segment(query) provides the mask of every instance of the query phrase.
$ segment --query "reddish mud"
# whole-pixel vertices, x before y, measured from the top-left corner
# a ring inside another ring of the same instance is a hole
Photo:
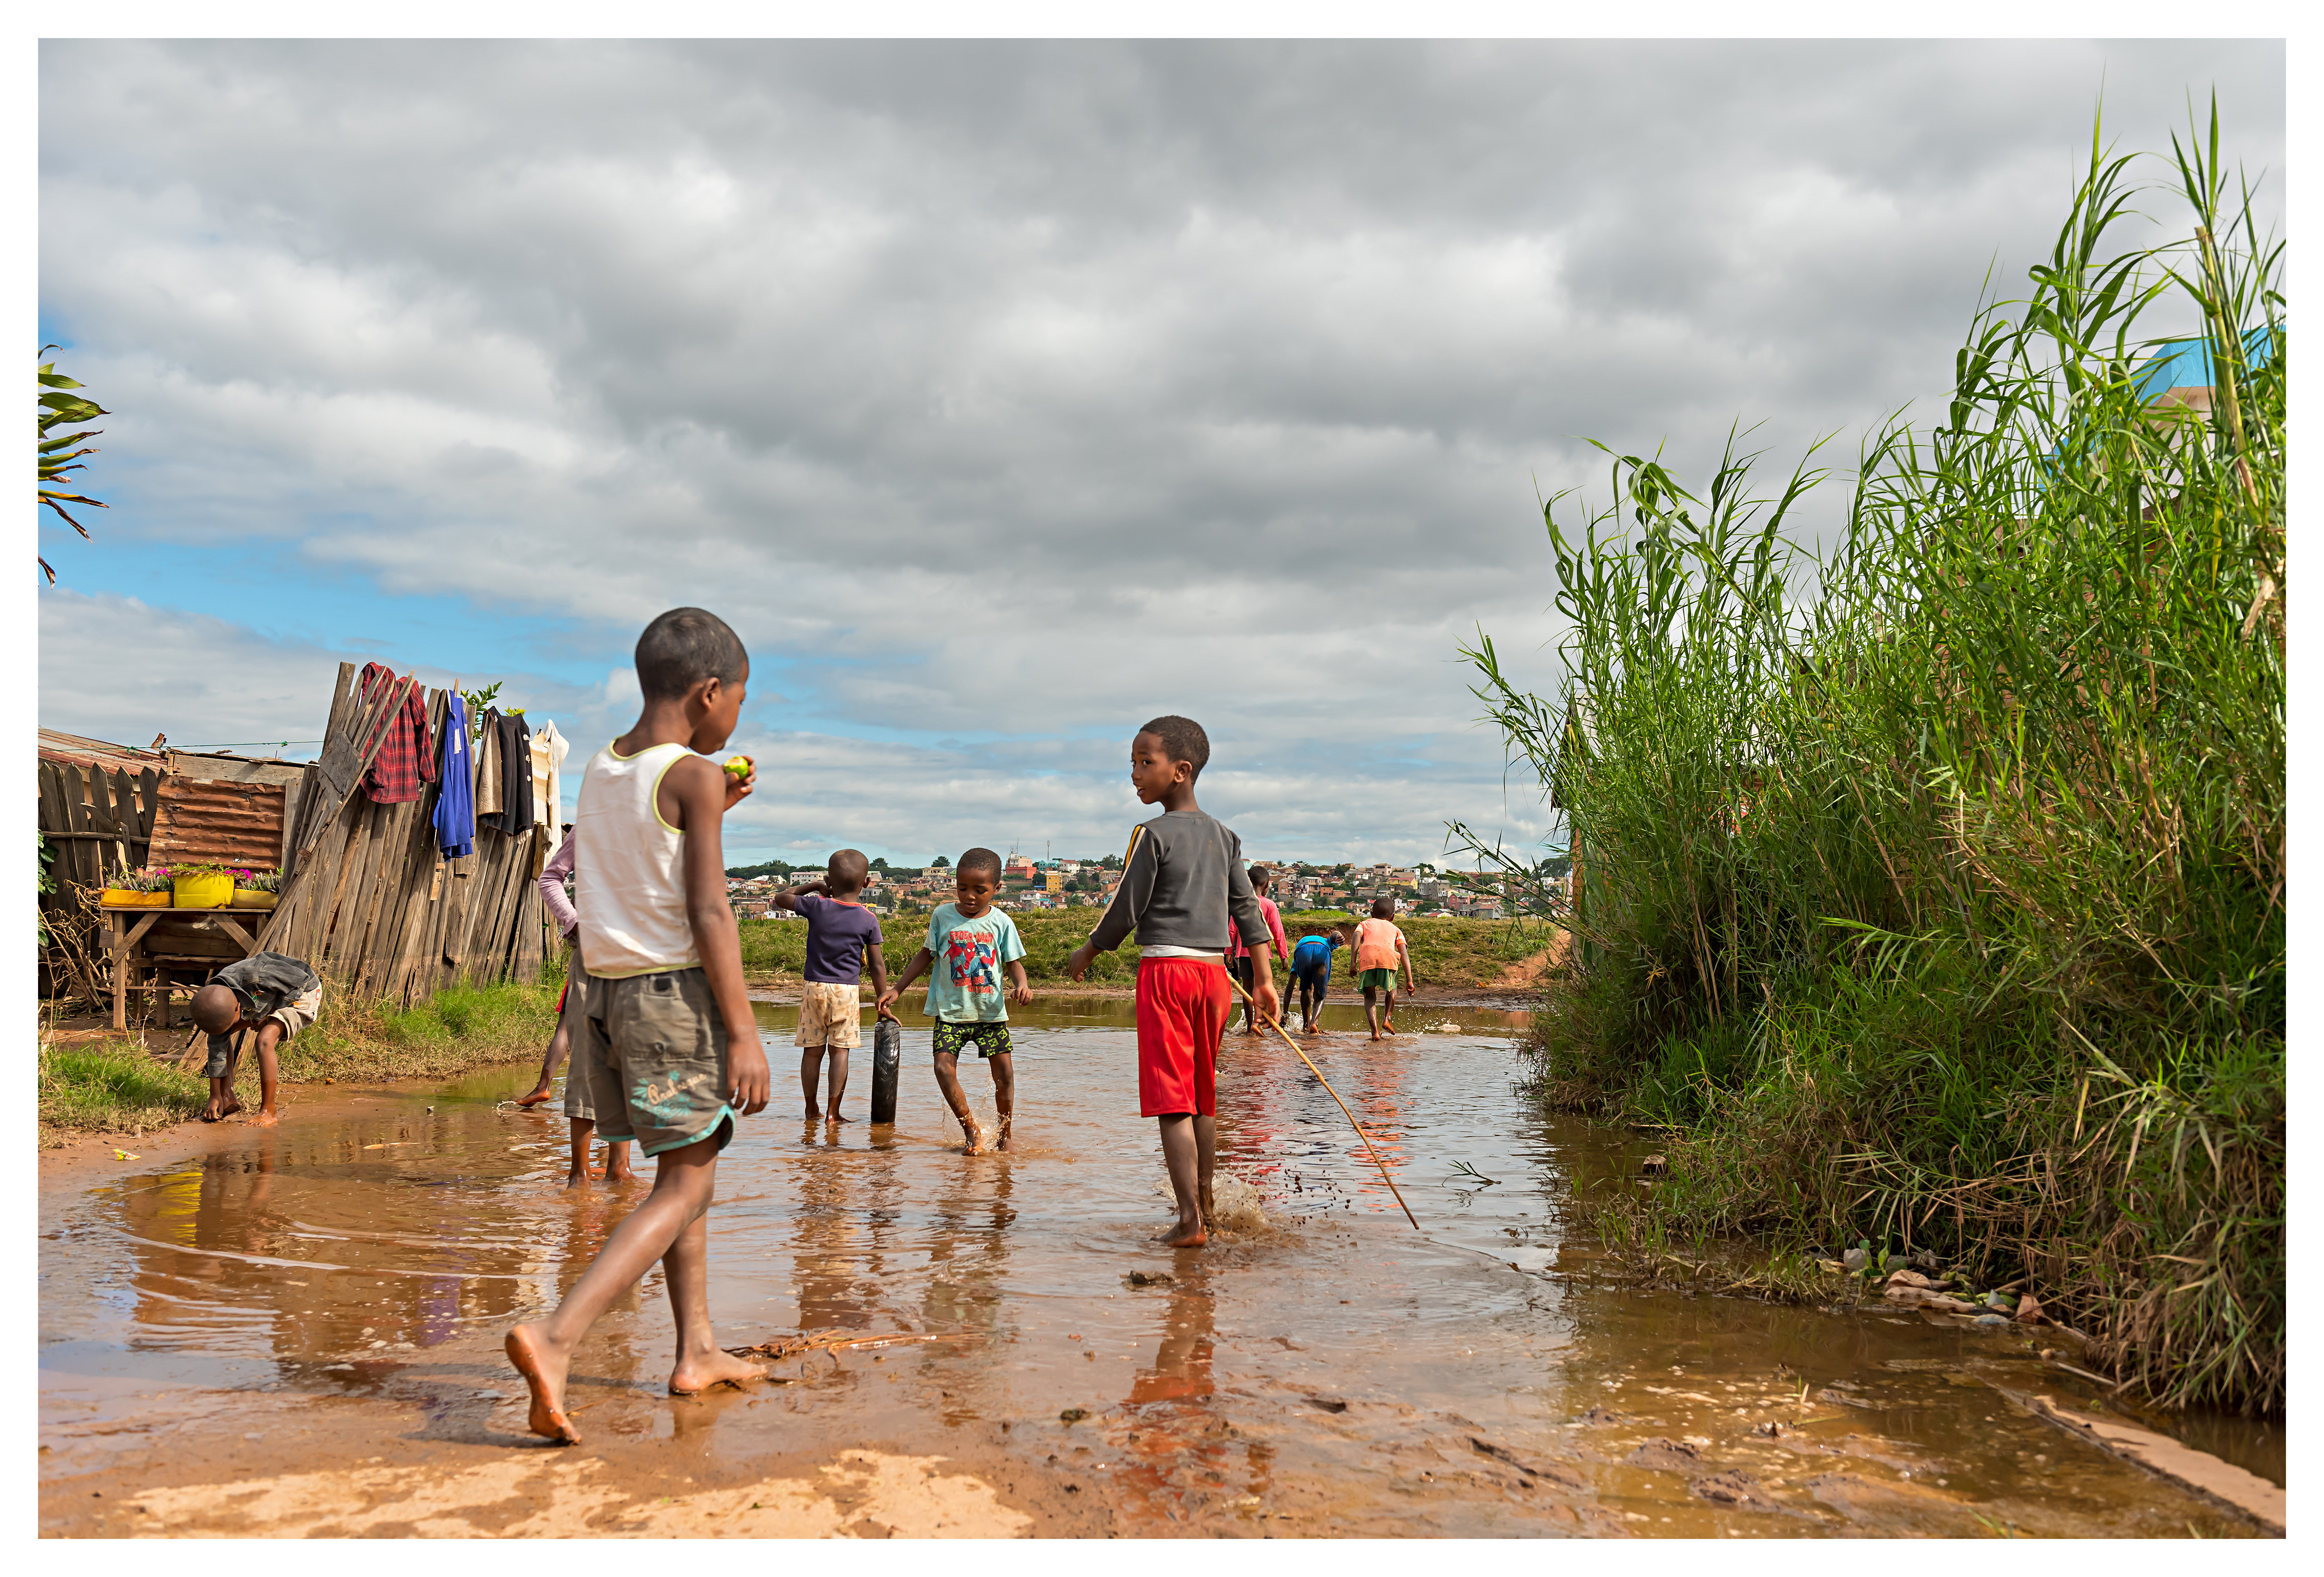
[[[897,1126],[871,1126],[867,1055],[837,1130],[798,1120],[787,1009],[762,1007],[782,1102],[743,1129],[722,1161],[711,1227],[713,1312],[728,1347],[765,1346],[770,1381],[687,1398],[666,1395],[672,1332],[658,1275],[613,1308],[579,1351],[567,1402],[585,1445],[561,1448],[529,1432],[526,1389],[501,1350],[508,1327],[552,1305],[645,1183],[563,1192],[565,1132],[558,1107],[514,1111],[532,1069],[515,1065],[445,1086],[291,1092],[280,1126],[196,1125],[146,1139],[133,1162],[85,1148],[45,1159],[41,1202],[41,1529],[51,1536],[1353,1536],[2251,1535],[2257,1525],[2065,1429],[2023,1398],[2127,1423],[2089,1387],[2038,1360],[2023,1333],[1971,1332],[1894,1310],[1847,1314],[1602,1287],[1559,1275],[1561,1207],[1572,1179],[1615,1164],[1602,1130],[1538,1117],[1514,1093],[1507,1015],[1422,1009],[1407,1024],[1454,1023],[1372,1047],[1338,1015],[1310,1050],[1373,1134],[1425,1230],[1409,1228],[1331,1100],[1281,1045],[1230,1036],[1221,1081],[1223,1222],[1204,1250],[1174,1251],[1154,1124],[1138,1119],[1128,1004],[1077,998],[1019,1017],[1016,1152],[965,1157],[933,1089],[924,1028],[912,1019]],[[2270,1448],[2217,1425],[2258,1467]],[[989,1118],[986,1075],[963,1076]]]

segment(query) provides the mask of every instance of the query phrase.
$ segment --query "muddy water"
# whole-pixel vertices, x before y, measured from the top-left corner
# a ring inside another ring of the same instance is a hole
[[[687,1494],[787,1473],[941,1461],[974,1471],[984,1519],[838,1510],[852,1532],[1798,1536],[1822,1533],[2237,1536],[2249,1525],[2059,1433],[2012,1400],[2031,1392],[2090,1406],[2092,1392],[2036,1360],[2024,1341],[1880,1313],[1849,1315],[1601,1286],[1555,1274],[1568,1180],[1618,1165],[1603,1132],[1534,1115],[1512,1089],[1514,1015],[1407,1006],[1397,1041],[1369,1045],[1356,1009],[1334,1008],[1313,1054],[1377,1138],[1424,1230],[1406,1224],[1327,1095],[1281,1045],[1230,1037],[1221,1074],[1222,1167],[1254,1190],[1266,1216],[1191,1252],[1154,1241],[1168,1213],[1153,1123],[1138,1118],[1128,1003],[1075,1000],[1019,1015],[1017,1153],[965,1157],[934,1092],[922,1027],[909,1030],[898,1125],[802,1123],[787,1008],[761,1007],[779,1102],[745,1126],[720,1165],[711,1291],[723,1340],[739,1345],[807,1330],[909,1335],[911,1342],[780,1361],[772,1386],[681,1402],[663,1396],[671,1332],[658,1278],[614,1307],[576,1362],[580,1450],[540,1451],[522,1436],[521,1392],[497,1351],[504,1327],[554,1303],[635,1195],[613,1187],[563,1194],[563,1120],[504,1106],[530,1070],[501,1069],[445,1087],[299,1092],[279,1128],[203,1130],[191,1155],[45,1191],[42,1205],[43,1523],[51,1531],[661,1531]],[[613,1480],[552,1528],[520,1523],[496,1464],[602,1458]],[[485,1485],[459,1519],[334,1522],[395,1472]],[[342,1471],[329,1515],[286,1510],[320,1471]],[[274,1485],[226,1508],[200,1485]],[[860,1120],[869,1104],[868,1047],[846,1102]],[[773,1492],[737,1491],[737,1518]]]

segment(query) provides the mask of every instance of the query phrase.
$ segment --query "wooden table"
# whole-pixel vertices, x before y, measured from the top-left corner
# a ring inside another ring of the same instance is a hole
[[[256,932],[263,927],[267,910],[220,908],[207,909],[103,905],[106,924],[99,939],[114,964],[112,1028],[126,1030],[126,1001],[132,973],[152,970],[158,977],[154,984],[139,988],[152,991],[158,1014],[166,1017],[169,984],[162,966],[172,964],[213,970],[261,951]]]

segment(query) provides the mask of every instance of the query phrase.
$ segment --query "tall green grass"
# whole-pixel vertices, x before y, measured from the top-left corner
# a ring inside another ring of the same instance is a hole
[[[1827,477],[1814,456],[1769,489],[1731,443],[1707,487],[1692,491],[1656,457],[1616,457],[1610,505],[1577,518],[1563,496],[1545,509],[1569,634],[1563,689],[1547,699],[1516,687],[1484,640],[1469,655],[1495,722],[1567,813],[1575,860],[1575,959],[1538,1027],[1537,1076],[1548,1099],[1666,1126],[1671,1174],[1647,1201],[1658,1230],[1764,1233],[1796,1246],[1874,1240],[1966,1259],[1992,1282],[2019,1277],[2157,1397],[2279,1409],[2284,1390],[2284,340],[2282,245],[2257,232],[2248,189],[2228,189],[2213,111],[2208,135],[2175,143],[2161,186],[2097,143],[2053,247],[2020,299],[1987,298],[1958,355],[1949,410],[1931,427],[1892,420],[1864,446],[1840,537],[1821,556],[1799,541],[1802,503]],[[2207,337],[2214,352],[2212,410],[2156,407],[2136,376],[2163,327]],[[2143,204],[2174,238],[2144,247],[2120,240]]]

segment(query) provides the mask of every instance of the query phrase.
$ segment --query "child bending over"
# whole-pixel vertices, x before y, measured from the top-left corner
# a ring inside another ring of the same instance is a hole
[[[194,994],[190,1006],[195,1024],[208,1034],[207,1075],[211,1094],[200,1120],[213,1122],[244,1110],[232,1090],[244,1035],[254,1028],[261,1086],[260,1127],[276,1123],[277,1048],[315,1020],[321,999],[321,980],[305,962],[272,952],[262,952],[225,967]]]
[[[677,608],[655,619],[638,641],[634,663],[644,702],[637,724],[587,762],[576,808],[577,937],[587,971],[573,1056],[606,1139],[633,1139],[659,1165],[650,1194],[622,1223],[551,1314],[511,1329],[503,1347],[530,1390],[530,1428],[564,1444],[581,1439],[564,1404],[571,1357],[596,1317],[656,1263],[662,1263],[677,1329],[677,1356],[668,1386],[673,1395],[762,1378],[765,1370],[719,1348],[709,1320],[706,1216],[714,1197],[716,1157],[733,1135],[736,1115],[759,1112],[769,1100],[770,1074],[743,982],[738,933],[726,894],[721,844],[722,816],[754,787],[754,765],[739,779],[700,753],[721,750],[736,724],[748,678],[748,655],[727,624],[702,609]]]
[[[800,1076],[808,1121],[825,1114],[830,1124],[847,1121],[840,1109],[849,1074],[850,1052],[860,1045],[860,977],[868,961],[875,996],[885,1018],[886,976],[882,935],[876,914],[857,898],[868,881],[869,863],[862,852],[850,848],[831,854],[823,881],[782,888],[772,899],[774,906],[806,916],[807,933],[796,1045],[801,1048]],[[816,1098],[818,1076],[827,1054],[829,1061],[827,1101],[819,1113]]]
[[[1134,829],[1118,890],[1091,936],[1067,961],[1068,973],[1078,981],[1097,954],[1111,950],[1134,931],[1141,950],[1136,993],[1140,1114],[1156,1118],[1178,1210],[1177,1226],[1163,1240],[1172,1247],[1201,1247],[1212,1215],[1215,1146],[1215,1058],[1234,1000],[1223,963],[1231,918],[1249,944],[1253,964],[1251,993],[1263,1017],[1277,1018],[1280,1001],[1272,974],[1270,932],[1243,865],[1237,835],[1200,810],[1194,786],[1210,754],[1205,732],[1192,720],[1174,715],[1155,719],[1139,731],[1131,744],[1131,780],[1142,803],[1162,805],[1163,815]]]
[[[1304,927],[1302,937],[1291,953],[1291,976],[1298,990],[1303,1034],[1316,1033],[1321,1010],[1329,986],[1334,954],[1340,947],[1351,945],[1354,923],[1340,926],[1312,922]]]
[[[967,1136],[967,1154],[981,1151],[987,1138],[974,1120],[956,1072],[958,1056],[972,1046],[991,1067],[1000,1130],[997,1149],[1010,1150],[1014,1087],[1012,1048],[1007,1020],[1007,1001],[1028,1005],[1034,999],[1021,960],[1026,951],[1011,918],[991,906],[1001,886],[1002,869],[999,854],[981,846],[964,853],[955,867],[955,899],[932,913],[926,940],[900,978],[878,999],[882,1012],[922,973],[932,971],[924,1010],[936,1021],[933,1038],[935,1072],[941,1093]],[[1001,989],[1004,970],[1009,990]]]

